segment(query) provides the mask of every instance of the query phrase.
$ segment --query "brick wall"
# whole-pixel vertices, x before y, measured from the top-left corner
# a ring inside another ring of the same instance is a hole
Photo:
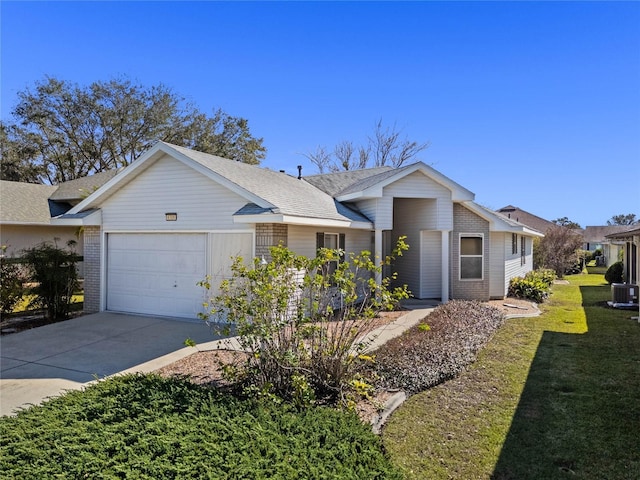
[[[101,249],[101,232],[99,226],[86,226],[83,233],[84,239],[84,248],[83,252],[84,258],[84,311],[89,313],[98,312],[100,308],[100,271]]]
[[[451,260],[451,298],[456,299],[474,299],[484,301],[489,300],[490,294],[490,263],[489,259],[490,255],[490,240],[489,223],[466,208],[458,204],[454,204],[454,227],[452,235]],[[481,280],[460,280],[460,265],[459,261],[460,247],[460,233],[473,234],[483,234],[484,272],[484,278]]]
[[[288,236],[288,226],[285,224],[256,224],[256,257],[260,258],[264,256],[267,261],[271,261],[271,257],[269,249],[272,246],[276,246],[280,245],[284,246],[288,246],[287,240]]]

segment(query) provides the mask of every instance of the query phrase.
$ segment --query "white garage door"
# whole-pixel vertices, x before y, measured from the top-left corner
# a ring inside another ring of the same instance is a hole
[[[107,234],[107,310],[125,312],[188,318],[195,318],[202,309],[204,290],[195,284],[206,277],[206,256],[207,234],[121,234]]]

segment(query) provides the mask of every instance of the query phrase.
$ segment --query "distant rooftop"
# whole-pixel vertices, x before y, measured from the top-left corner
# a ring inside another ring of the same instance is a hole
[[[547,230],[555,225],[554,223],[538,216],[530,213],[512,205],[508,205],[496,211],[509,218],[540,232],[545,233]]]

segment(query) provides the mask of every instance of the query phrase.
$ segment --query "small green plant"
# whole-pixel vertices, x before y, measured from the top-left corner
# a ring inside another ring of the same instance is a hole
[[[204,305],[210,310],[200,317],[209,322],[219,322],[227,332],[235,327],[241,347],[249,353],[242,375],[245,391],[264,397],[271,394],[303,406],[315,403],[346,404],[359,368],[365,361],[359,357],[371,343],[366,338],[379,311],[395,309],[400,300],[410,296],[406,286],[390,288],[391,278],[375,279],[382,274],[382,267],[390,264],[392,257],[377,262],[368,251],[346,255],[344,251],[320,248],[316,258],[301,257],[285,247],[271,247],[271,262],[264,264],[258,259],[248,267],[240,257],[234,260],[231,277],[220,284],[220,292]],[[407,249],[404,238],[400,238],[393,254],[397,256]],[[206,289],[212,288],[208,279],[200,283]]]
[[[623,275],[624,267],[622,262],[616,262],[609,267],[606,272],[604,277],[606,281],[610,284],[615,283],[623,283]]]
[[[524,277],[516,277],[510,280],[508,295],[512,297],[527,299],[540,303],[544,302],[550,292],[551,286],[556,278],[556,274],[554,270],[548,269],[541,269],[528,272]]]
[[[73,293],[78,287],[76,262],[78,257],[74,252],[62,249],[51,243],[43,243],[35,247],[24,250],[22,256],[29,271],[29,279],[34,285],[29,292],[35,296],[31,304],[45,309],[47,318],[52,321],[64,319],[68,317]]]
[[[25,292],[24,283],[26,282],[26,278],[23,267],[13,259],[5,258],[4,253],[7,249],[7,245],[2,245],[0,257],[0,315],[5,315],[13,312],[14,308],[19,304]]]

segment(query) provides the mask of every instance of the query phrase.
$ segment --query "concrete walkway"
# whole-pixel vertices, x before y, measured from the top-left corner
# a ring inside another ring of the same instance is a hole
[[[39,403],[49,397],[58,395],[68,389],[78,389],[96,379],[123,372],[149,372],[191,354],[195,351],[193,347],[185,347],[184,343],[187,338],[192,339],[202,348],[219,338],[203,322],[174,319],[168,319],[101,312],[21,332],[0,337],[0,416],[14,413],[16,409]]]

